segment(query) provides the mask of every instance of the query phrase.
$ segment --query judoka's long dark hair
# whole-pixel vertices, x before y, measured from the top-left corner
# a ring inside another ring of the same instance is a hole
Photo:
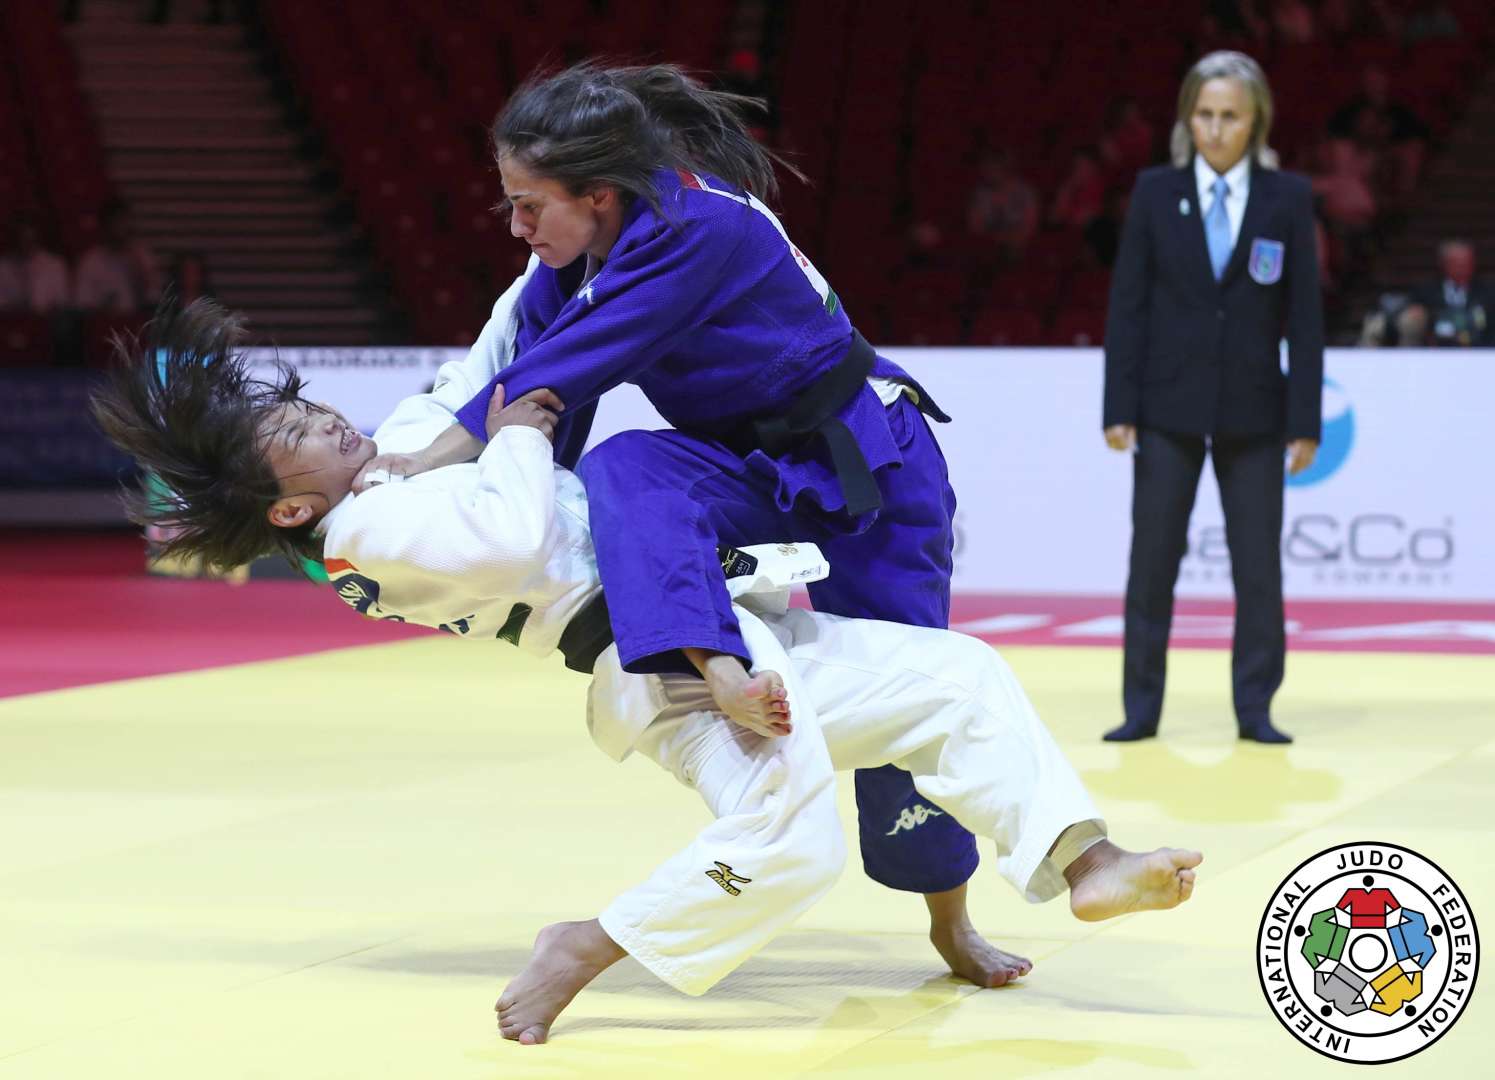
[[[163,555],[198,558],[223,571],[271,554],[282,554],[294,567],[301,568],[303,557],[320,559],[321,543],[310,524],[287,529],[270,524],[266,512],[283,493],[263,447],[265,421],[285,405],[302,399],[303,382],[293,367],[277,360],[275,376],[268,380],[252,373],[241,350],[247,336],[241,319],[209,300],[198,300],[176,314],[164,303],[142,334],[114,336],[115,365],[106,381],[91,397],[91,412],[105,435],[168,489],[153,491],[150,483],[123,491],[129,518],[137,524],[164,526]]]
[[[661,208],[653,176],[661,167],[705,172],[771,203],[778,195],[775,163],[802,181],[805,176],[791,163],[759,143],[749,131],[744,117],[767,108],[762,99],[706,88],[675,65],[607,67],[588,61],[553,74],[537,73],[521,84],[495,121],[492,132],[495,155],[501,160],[512,155],[527,169],[560,183],[577,196],[605,185],[618,189],[625,199],[642,198],[657,209]]]

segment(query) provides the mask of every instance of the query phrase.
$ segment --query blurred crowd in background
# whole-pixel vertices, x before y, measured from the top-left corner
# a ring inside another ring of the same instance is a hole
[[[791,234],[825,271],[868,336],[889,344],[1097,345],[1129,192],[1140,169],[1167,161],[1179,73],[1206,50],[1235,47],[1261,60],[1277,96],[1273,139],[1284,167],[1309,175],[1316,196],[1320,270],[1335,343],[1371,346],[1492,345],[1492,292],[1478,275],[1478,246],[1495,228],[1482,185],[1495,178],[1495,151],[1476,129],[1489,96],[1495,8],[1481,0],[1168,0],[1141,6],[1084,0],[1043,8],[973,0],[926,9],[910,2],[775,5],[762,0],[459,2],[412,9],[391,0],[176,0],[74,0],[3,7],[6,73],[0,76],[0,189],[6,211],[0,248],[0,364],[90,366],[107,363],[109,335],[137,323],[162,299],[219,295],[272,341],[312,344],[467,344],[526,253],[492,208],[500,195],[483,128],[511,88],[538,63],[594,54],[674,59],[770,103],[759,132],[803,167],[813,185],[787,182],[780,207]],[[126,82],[106,82],[110,43],[171,40],[189,49],[200,31],[263,82],[279,133],[307,178],[304,198],[283,183],[274,196],[288,205],[244,222],[242,243],[212,213],[245,215],[270,188],[234,188],[231,153],[254,142],[194,104],[180,119],[143,103],[123,129],[121,94],[169,95],[184,68],[141,63]],[[145,229],[127,199],[133,132],[153,117],[164,138],[178,130],[184,183],[222,151],[219,187],[154,199]],[[323,232],[338,249],[317,263],[298,241]]]

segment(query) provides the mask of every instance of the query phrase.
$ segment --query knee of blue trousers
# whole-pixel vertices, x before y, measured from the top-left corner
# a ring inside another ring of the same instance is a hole
[[[712,472],[715,466],[702,458],[707,450],[693,451],[688,440],[675,441],[658,433],[640,430],[627,430],[611,436],[580,458],[576,468],[587,488],[613,486],[626,494],[641,489],[654,487],[653,481],[660,475],[672,481],[665,486],[671,490],[679,486],[675,481],[682,476],[689,478]]]
[[[640,442],[632,432],[624,432],[613,436],[581,457],[577,464],[575,471],[590,493],[595,489],[601,491],[618,484],[627,484],[629,479],[637,480],[639,476],[638,463],[639,450],[634,449]]]

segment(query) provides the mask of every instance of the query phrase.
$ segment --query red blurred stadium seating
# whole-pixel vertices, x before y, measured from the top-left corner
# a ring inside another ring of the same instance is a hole
[[[929,346],[952,346],[961,344],[962,332],[962,321],[957,311],[952,308],[934,308],[921,311],[902,309],[893,314],[889,324],[890,342],[900,345]]]
[[[967,343],[973,346],[999,346],[1032,345],[1041,342],[1043,331],[1042,320],[1033,311],[1025,309],[988,309],[977,314],[967,336]]]
[[[1104,269],[1079,271],[1070,277],[1064,291],[1064,304],[1069,307],[1089,309],[1104,309],[1108,302],[1110,282],[1110,272]]]
[[[146,320],[144,315],[109,312],[97,312],[86,317],[84,324],[83,356],[86,366],[95,369],[107,369],[113,365],[116,358],[112,343],[115,336],[126,336],[139,334]]]
[[[52,361],[53,343],[50,322],[42,316],[18,314],[0,314],[0,367],[30,367],[48,364]]]
[[[775,11],[769,84],[778,122],[770,138],[813,178],[812,185],[787,182],[781,202],[786,227],[864,320],[892,311],[891,332],[943,336],[958,331],[959,315],[971,315],[970,340],[1098,340],[1107,276],[1084,266],[1078,230],[1044,229],[1019,268],[984,281],[990,267],[959,282],[904,268],[910,226],[928,222],[943,231],[943,253],[953,266],[982,261],[986,254],[964,236],[965,204],[984,148],[1006,148],[1047,206],[1075,148],[1095,142],[1118,89],[1139,101],[1163,153],[1179,76],[1204,47],[1240,47],[1262,59],[1279,101],[1276,141],[1289,158],[1316,139],[1330,113],[1356,90],[1365,64],[1391,69],[1396,90],[1441,132],[1469,93],[1476,64],[1495,24],[1495,7],[1486,0],[1448,0],[1464,28],[1464,37],[1404,46],[1386,37],[1272,46],[1242,41],[1202,42],[1202,0],[1158,0],[1117,11],[1112,0],[1030,5],[971,0],[937,5],[904,0],[822,0]],[[476,332],[486,313],[489,287],[523,254],[486,209],[499,197],[483,131],[506,94],[540,59],[613,53],[722,69],[736,5],[728,0],[553,0],[545,5],[492,5],[476,0],[410,6],[394,0],[261,0],[263,17],[310,116],[322,131],[376,252],[389,269],[420,333],[443,342]],[[467,280],[472,301],[432,302],[432,296],[461,296],[455,279]],[[1127,188],[1133,177],[1115,172],[1111,181]],[[1404,15],[1413,0],[1391,0]]]
[[[1071,309],[1062,312],[1057,316],[1049,333],[1049,343],[1058,346],[1099,346],[1104,342],[1105,312],[1098,309]]]
[[[983,306],[1011,309],[1020,307],[1032,311],[1041,318],[1047,315],[1058,300],[1062,278],[1059,271],[1014,269],[1002,273],[994,279],[988,289]]]
[[[97,237],[99,210],[112,194],[105,168],[104,156],[89,109],[85,104],[72,52],[63,36],[57,5],[46,3],[0,3],[0,85],[0,109],[0,205],[8,210],[19,205],[39,214],[43,234],[56,242],[67,255],[76,256]]]

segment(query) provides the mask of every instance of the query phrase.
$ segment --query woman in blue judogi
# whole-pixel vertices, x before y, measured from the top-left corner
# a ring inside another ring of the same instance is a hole
[[[579,453],[597,396],[626,380],[638,384],[675,432],[623,432],[581,459],[600,571],[620,655],[629,671],[669,670],[686,648],[719,654],[741,679],[745,650],[720,573],[707,573],[718,546],[792,535],[819,543],[831,561],[832,576],[808,587],[817,610],[940,628],[948,625],[954,500],[942,454],[921,413],[948,420],[906,372],[874,352],[853,328],[836,295],[755,194],[774,195],[773,160],[744,127],[739,110],[752,101],[706,89],[671,67],[604,69],[583,65],[521,87],[495,123],[494,140],[513,227],[541,261],[522,291],[514,363],[457,415],[460,422],[422,453],[395,466],[408,472],[474,456],[495,389],[509,400],[547,386],[567,404],[570,430],[557,437],[557,456],[569,466]],[[1028,967],[980,940],[965,917],[964,887],[978,860],[972,835],[916,793],[907,774],[890,767],[856,774],[863,860],[869,876],[890,887],[927,894],[935,944],[957,973],[996,986]]]

